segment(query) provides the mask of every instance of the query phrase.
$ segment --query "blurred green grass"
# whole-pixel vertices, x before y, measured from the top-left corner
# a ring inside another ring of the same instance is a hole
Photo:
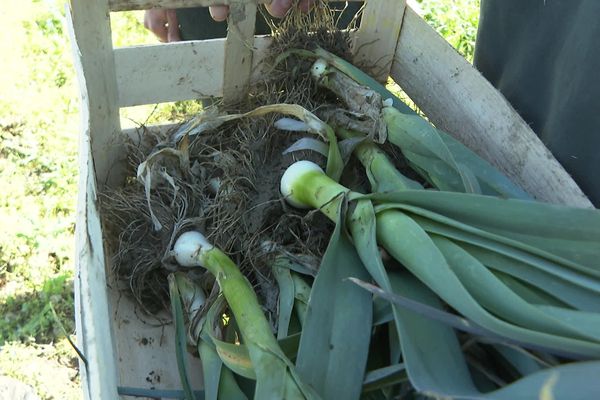
[[[76,356],[64,338],[59,324],[53,315],[50,305],[56,310],[60,322],[69,333],[74,333],[73,277],[74,273],[74,230],[78,172],[77,152],[79,129],[79,95],[71,54],[71,47],[64,21],[65,0],[25,0],[21,2],[3,2],[3,22],[0,26],[0,52],[3,56],[4,79],[0,80],[0,176],[3,189],[0,193],[0,332],[0,374],[14,377],[34,386],[42,399],[80,399]],[[472,59],[477,24],[479,0],[417,0],[424,17],[468,59]],[[122,110],[122,123],[124,127],[168,121],[177,121],[200,110],[199,102],[177,102],[154,106],[133,107]],[[113,41],[116,46],[157,43],[156,39],[142,27],[143,12],[126,12],[112,14]]]
[[[416,0],[421,8],[421,16],[433,27],[461,54],[472,63],[474,53],[479,17],[479,10],[480,0]]]

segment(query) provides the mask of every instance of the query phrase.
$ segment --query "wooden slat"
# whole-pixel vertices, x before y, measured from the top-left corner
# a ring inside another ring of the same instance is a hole
[[[116,49],[115,54],[116,73],[119,90],[119,106],[123,107],[136,105],[204,98],[214,96],[219,97],[223,95],[225,45],[226,39],[214,39],[212,40],[183,42],[145,46],[139,46]],[[260,64],[270,43],[270,38],[259,36],[254,39],[255,52],[252,58],[252,73],[253,79],[260,79]]]
[[[110,10],[113,11],[144,10],[154,8],[179,8],[202,7],[213,5],[227,5],[235,3],[243,3],[266,4],[270,3],[273,0],[109,0]],[[365,1],[363,0],[346,0],[352,2]],[[389,0],[393,2],[397,0]],[[382,1],[380,0],[372,0],[375,1]]]
[[[374,0],[366,1],[361,19],[361,23],[354,43],[355,63],[359,65],[369,67],[371,74],[378,80],[383,82],[387,81],[401,28],[403,17],[406,7],[406,0],[380,1]]]
[[[88,361],[87,365],[80,361],[80,369],[84,398],[88,400],[117,398],[117,361],[110,322],[105,271],[106,260],[103,248],[103,239],[96,194],[95,178],[88,137],[82,135],[80,142],[79,190],[75,236],[76,240],[76,276],[74,282],[77,338],[79,347]]]
[[[71,0],[72,32],[72,41],[77,47],[73,52],[80,55],[77,59],[76,64],[80,85],[80,93],[82,101],[83,124],[89,127],[90,142],[92,149],[94,167],[96,172],[96,180],[99,185],[116,183],[116,177],[110,175],[110,167],[117,162],[116,158],[117,154],[113,149],[120,147],[116,140],[120,133],[117,87],[116,82],[114,60],[107,0],[94,1],[92,6],[86,0]]]
[[[249,3],[245,4],[231,4],[228,20],[228,31],[225,50],[225,58],[223,88],[223,100],[225,104],[234,103],[245,97],[249,87],[252,68],[255,23],[257,8],[256,4]]]
[[[581,207],[592,207],[591,203],[573,180],[501,94],[470,64],[461,56],[419,16],[407,7],[391,73],[393,79],[399,84],[435,125],[451,134],[502,171],[525,190],[541,201]]]
[[[75,293],[77,338],[80,348],[88,360],[88,365],[81,368],[83,392],[86,399],[107,398],[116,398],[117,373],[112,331],[110,326],[105,274],[105,258],[97,200],[97,184],[108,180],[115,153],[111,139],[120,132],[115,74],[108,11],[108,2],[104,0],[90,2],[82,0],[72,0],[67,16],[77,74],[80,85],[82,129],[79,148],[80,162],[76,230],[76,266]]]
[[[179,375],[175,350],[176,339],[174,325],[163,325],[151,316],[144,316],[141,320],[139,306],[123,295],[123,287],[120,291],[113,287],[109,291],[110,306],[113,311],[111,318],[114,333],[116,352],[120,355],[118,367],[120,386],[147,389],[170,389],[181,388],[181,379]],[[186,351],[186,363],[189,374],[190,382],[194,389],[201,389],[203,385],[201,360]],[[156,315],[164,321],[170,321],[171,317],[167,312]]]
[[[223,76],[224,39],[184,42],[144,46],[140,46],[115,49],[115,56],[116,73],[119,92],[119,103],[120,107],[201,98],[220,95]]]
[[[180,8],[203,7],[214,5],[242,4],[244,3],[253,4],[270,3],[272,0],[109,0],[110,10],[113,11],[141,10],[156,8]]]

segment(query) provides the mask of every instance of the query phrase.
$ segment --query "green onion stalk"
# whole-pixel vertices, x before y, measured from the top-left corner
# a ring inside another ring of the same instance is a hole
[[[200,232],[190,231],[181,235],[175,243],[173,250],[174,257],[181,266],[190,268],[203,267],[214,275],[238,325],[244,345],[247,347],[252,366],[256,374],[256,398],[306,399],[315,397],[299,381],[295,374],[293,366],[284,354],[279,345],[263,312],[256,295],[250,283],[230,258],[220,250],[208,242]]]
[[[384,192],[411,189],[424,189],[421,184],[408,178],[398,171],[386,154],[378,145],[368,140],[364,140],[356,146],[353,153],[364,167],[370,182],[372,192]],[[337,126],[334,133],[342,139],[350,139],[364,136],[357,132]]]
[[[188,343],[196,348],[201,359],[204,381],[204,398],[219,399],[246,400],[247,398],[240,388],[231,369],[224,367],[215,345],[212,341],[212,333],[204,334],[202,329],[211,329],[210,325],[215,319],[214,313],[211,312],[214,306],[210,308],[207,314],[207,319],[203,316],[206,300],[205,294],[201,287],[197,284],[184,272],[179,271],[169,275],[169,284],[173,319],[177,337],[175,351],[185,400],[195,400],[185,359]],[[186,319],[189,324],[187,329],[188,335],[187,344],[184,339],[185,323]],[[249,359],[246,364],[250,365]]]
[[[483,306],[489,306],[480,298],[474,298],[473,293],[477,288],[466,289],[457,275],[450,266],[451,260],[447,260],[448,254],[441,251],[452,244],[445,245],[448,241],[426,232],[416,221],[411,213],[404,211],[402,203],[393,201],[393,197],[381,203],[377,201],[377,196],[367,196],[354,192],[327,176],[319,166],[309,161],[298,161],[287,169],[281,179],[281,193],[291,205],[319,209],[332,221],[338,221],[339,204],[346,199],[350,201],[374,199],[376,236],[377,243],[418,278],[425,283],[446,302],[467,317],[502,336],[551,349],[558,349],[589,357],[600,357],[600,337],[592,330],[579,329],[561,324],[558,318],[545,318],[545,315],[532,317],[533,322],[527,328],[521,324],[512,324],[494,316]],[[365,145],[362,152],[364,158],[368,155],[383,156],[369,145]],[[448,287],[456,288],[461,298],[447,291]],[[515,320],[520,322],[528,316],[514,315]],[[406,190],[406,192],[431,193],[423,190]],[[457,262],[476,262],[467,258]],[[481,279],[494,279],[485,275]],[[542,327],[548,326],[549,334]],[[599,317],[594,313],[592,321]],[[547,321],[556,322],[555,327]],[[355,223],[350,219],[349,224]]]
[[[316,49],[312,72],[316,82],[335,93],[352,111],[361,113],[352,100],[368,87],[384,99],[371,102],[379,110],[387,128],[387,140],[399,147],[415,171],[440,191],[426,190],[419,184],[402,175],[379,147],[361,133],[334,126],[335,134],[342,139],[366,137],[352,152],[363,165],[373,193],[368,195],[354,192],[324,175],[318,166],[305,162],[291,166],[282,179],[281,194],[293,205],[319,209],[333,221],[345,220],[363,264],[384,292],[405,294],[397,284],[392,284],[377,250],[377,244],[427,286],[409,285],[424,300],[435,294],[467,318],[463,323],[477,325],[487,331],[490,339],[575,360],[600,358],[600,270],[597,263],[600,258],[600,213],[596,210],[584,210],[538,203],[498,171],[447,134],[436,129],[410,109],[380,84],[349,63],[321,49]],[[406,328],[414,318],[393,307],[405,364],[411,381],[416,389],[449,397],[477,397],[481,394],[474,388],[452,329],[445,338]],[[451,363],[463,365],[448,383],[436,364],[449,362],[443,355],[425,357],[420,352],[429,345],[452,349]],[[533,371],[542,369],[538,365],[512,388],[507,387],[506,398],[511,398],[511,389],[536,396],[540,389]],[[584,374],[596,372],[597,363],[575,363]],[[565,387],[578,388],[577,378],[569,377]],[[343,200],[352,203],[357,207],[338,207]],[[559,370],[546,369],[543,376],[553,376]],[[345,209],[354,210],[343,216],[336,214]],[[460,385],[468,391],[456,391]],[[382,137],[369,132],[367,136]],[[434,331],[444,331],[439,325]]]
[[[378,82],[356,67],[344,60],[322,49],[318,48],[315,52],[317,58],[311,69],[312,76],[319,85],[331,91],[344,101],[351,111],[362,114],[370,119],[379,121],[379,132],[367,132],[379,143],[383,142],[382,137],[400,149],[414,170],[437,189],[450,191],[474,193],[524,199],[532,199],[532,197],[512,182],[507,177],[486,161],[448,134],[436,128],[410,108]],[[364,99],[367,96],[368,101],[358,102],[354,99]]]

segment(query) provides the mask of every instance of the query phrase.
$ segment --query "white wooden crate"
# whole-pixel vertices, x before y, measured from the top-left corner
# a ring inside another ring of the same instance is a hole
[[[172,327],[152,327],[139,318],[131,301],[107,286],[108,256],[105,252],[97,201],[97,191],[106,185],[119,185],[123,178],[120,166],[124,158],[119,113],[120,107],[199,98],[203,96],[222,96],[226,99],[242,96],[249,84],[260,76],[258,66],[270,41],[269,37],[254,37],[253,27],[257,4],[267,0],[71,0],[69,21],[81,91],[82,107],[82,126],[80,138],[80,178],[76,233],[77,247],[76,308],[78,342],[88,361],[87,367],[81,364],[81,373],[86,399],[113,399],[118,397],[117,386],[171,389],[179,388]],[[450,133],[497,167],[531,194],[544,201],[589,207],[590,203],[573,181],[501,95],[466,61],[457,53],[402,0],[370,0],[366,3],[361,26],[355,34],[356,60],[380,60],[381,64],[390,66],[389,74],[438,127]],[[206,6],[217,3],[228,4],[236,11],[231,13],[229,26],[237,26],[227,38],[114,49],[111,40],[109,12],[159,7],[168,8]],[[202,386],[199,360],[190,357],[188,361],[197,374],[196,388]]]

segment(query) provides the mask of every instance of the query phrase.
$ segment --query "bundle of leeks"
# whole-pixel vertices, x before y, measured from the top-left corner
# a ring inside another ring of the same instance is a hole
[[[600,396],[600,389],[593,381],[600,367],[600,342],[600,211],[535,202],[482,159],[393,100],[381,110],[389,141],[398,146],[416,171],[438,190],[427,190],[398,172],[382,150],[366,136],[354,146],[354,154],[363,165],[371,185],[372,194],[356,193],[336,182],[342,172],[323,169],[305,160],[292,165],[282,177],[281,192],[291,205],[316,208],[336,222],[336,229],[312,288],[296,363],[299,375],[325,399],[340,393],[340,381],[346,385],[343,393],[354,399],[373,389],[382,397],[396,393],[393,386],[408,379],[417,392],[436,397],[465,398],[592,398]],[[391,96],[384,88],[350,65],[319,49],[316,55],[321,57],[313,68],[320,83],[335,90],[340,82],[331,83],[349,71],[362,84],[372,84],[372,89]],[[389,323],[389,357],[386,361],[372,362],[374,348],[378,348],[369,329],[384,321]],[[360,137],[358,133],[337,126],[331,127],[341,139]],[[391,308],[384,318],[381,313],[380,299],[390,301]],[[503,366],[495,371],[484,364],[486,358]],[[380,247],[392,258],[384,262]],[[476,347],[481,354],[476,357],[469,351]],[[360,288],[375,297],[359,295]]]

